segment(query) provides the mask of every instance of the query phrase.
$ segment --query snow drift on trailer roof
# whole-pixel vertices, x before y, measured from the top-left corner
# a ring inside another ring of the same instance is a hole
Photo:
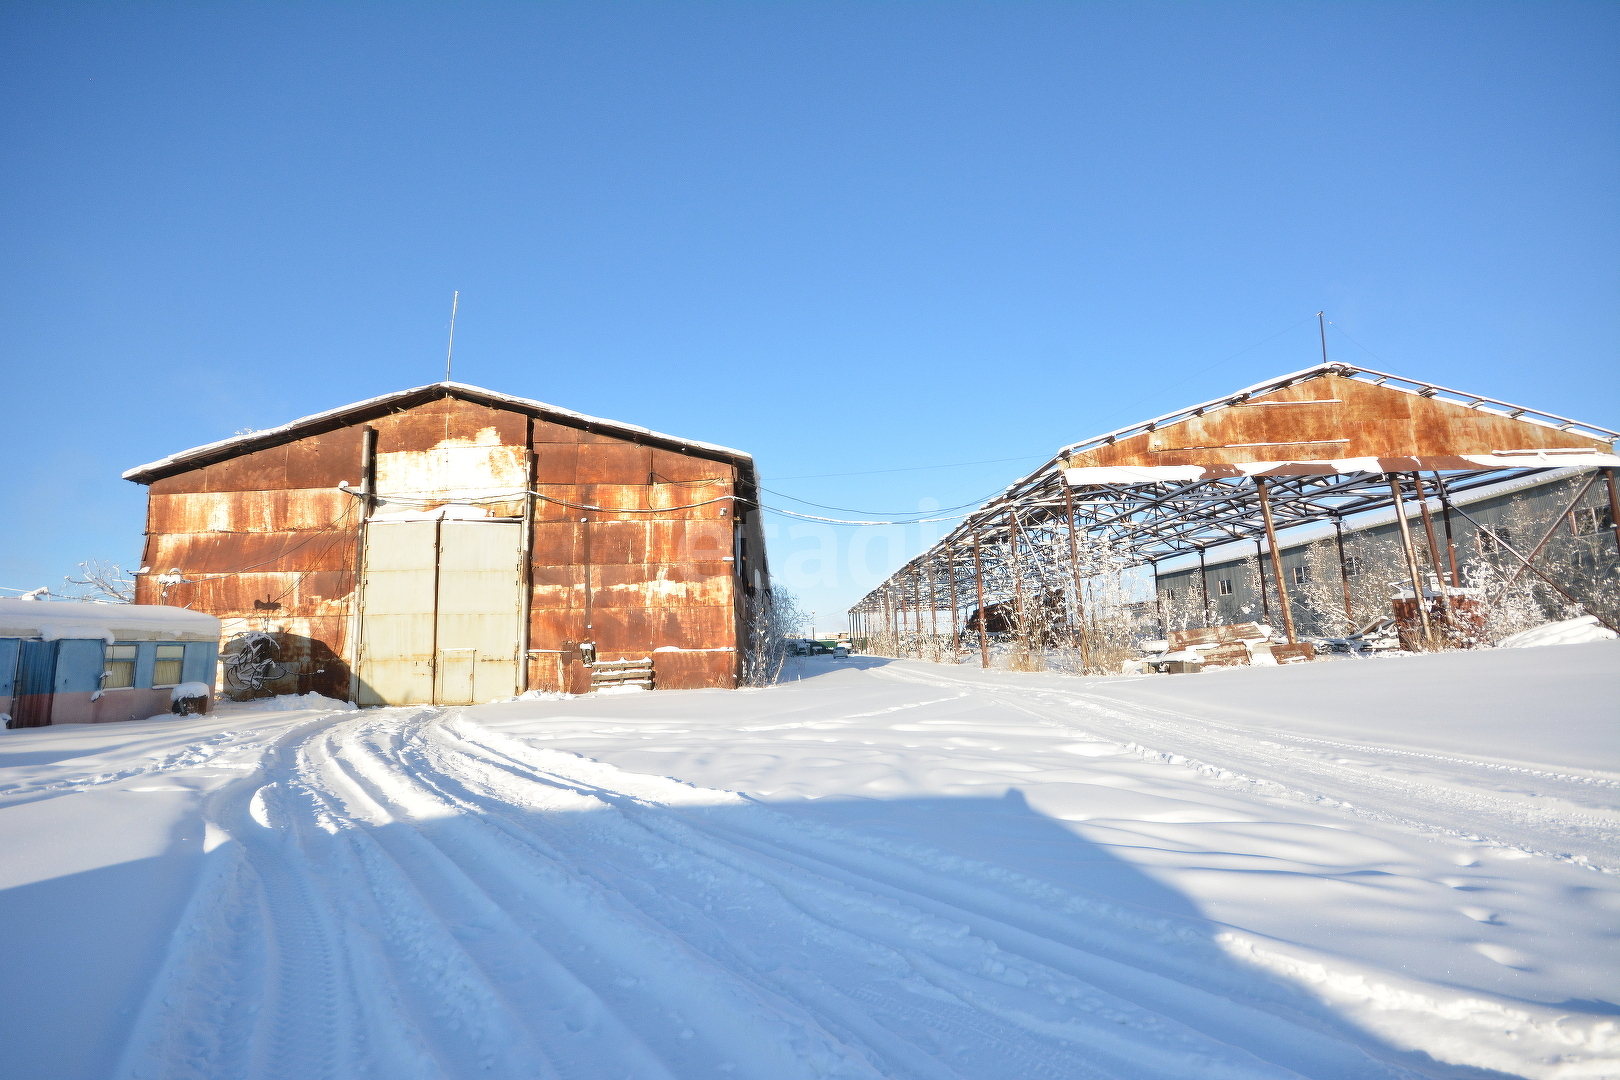
[[[220,636],[220,620],[212,615],[184,608],[150,605],[26,601],[4,597],[0,602],[0,637],[43,638],[47,640],[70,638],[100,638],[104,640],[179,640],[218,641]]]

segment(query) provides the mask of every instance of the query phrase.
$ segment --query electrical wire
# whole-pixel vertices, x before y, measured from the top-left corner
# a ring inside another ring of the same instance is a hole
[[[929,466],[895,468],[833,474],[815,474],[791,476],[772,477],[773,481],[787,479],[820,478],[851,476],[910,471],[921,471],[935,469],[969,466],[983,464],[1025,460],[1045,456],[1041,454],[1028,454],[1000,459],[987,459],[980,461],[961,463],[953,463]]]
[[[1380,364],[1386,363],[1380,357],[1346,332],[1336,324],[1328,320],[1328,325],[1333,327],[1338,333],[1342,335]]]
[[[891,513],[903,515],[910,512],[869,511],[818,504],[760,486],[760,490],[807,505],[846,512],[869,513]],[[985,500],[981,498],[951,507],[944,507],[923,511],[915,511],[919,513],[932,513],[941,512],[981,505]]]
[[[737,495],[729,494],[695,503],[669,507],[621,507],[617,508],[572,502],[535,491],[519,492],[455,501],[455,505],[476,505],[480,503],[506,501],[528,495],[550,503],[571,509],[603,513],[660,513],[697,508],[729,500],[750,505],[766,511],[806,520],[851,526],[890,526],[953,521],[969,515],[964,514],[951,516],[895,521],[873,521],[837,519],[805,514],[766,505]],[[402,498],[389,496],[382,501],[427,504],[434,501],[441,505],[451,505],[437,500]],[[368,497],[359,491],[349,491],[357,498]]]

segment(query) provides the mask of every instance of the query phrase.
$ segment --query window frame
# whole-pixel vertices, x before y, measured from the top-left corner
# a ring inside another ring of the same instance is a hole
[[[1216,583],[1217,588],[1216,591],[1218,596],[1230,596],[1234,594],[1232,578],[1217,578]]]
[[[98,681],[98,690],[107,691],[136,688],[137,666],[139,655],[139,647],[136,643],[117,642],[103,645],[103,671]],[[128,682],[116,685],[107,685],[115,670],[115,665],[127,665]],[[114,656],[114,650],[127,650],[127,656]]]
[[[152,689],[163,689],[172,688],[185,682],[185,647],[184,643],[160,642],[155,645],[152,681]],[[159,665],[167,662],[176,664],[175,672],[178,677],[172,682],[159,681]],[[178,649],[178,657],[165,658],[162,654],[163,649]]]

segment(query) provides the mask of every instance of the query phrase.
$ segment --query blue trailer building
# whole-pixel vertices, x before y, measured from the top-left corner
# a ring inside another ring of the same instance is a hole
[[[177,697],[201,701],[199,712],[211,704],[219,646],[220,623],[217,617],[188,609],[163,606],[54,602],[0,599],[0,715],[9,729],[69,723],[98,723],[143,719],[169,711]]]

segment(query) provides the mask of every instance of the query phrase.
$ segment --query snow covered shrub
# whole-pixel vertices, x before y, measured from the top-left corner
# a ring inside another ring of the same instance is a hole
[[[1307,581],[1293,587],[1295,616],[1302,632],[1328,637],[1340,637],[1355,633],[1372,622],[1392,615],[1392,584],[1405,582],[1410,577],[1398,539],[1351,533],[1345,537],[1345,574],[1341,572],[1337,543],[1329,538],[1311,545],[1306,551]],[[1350,614],[1345,611],[1346,581],[1350,596]]]
[[[780,589],[758,591],[753,597],[744,652],[742,684],[751,687],[763,687],[775,684],[789,653],[788,639],[796,636],[805,619],[792,594]]]

